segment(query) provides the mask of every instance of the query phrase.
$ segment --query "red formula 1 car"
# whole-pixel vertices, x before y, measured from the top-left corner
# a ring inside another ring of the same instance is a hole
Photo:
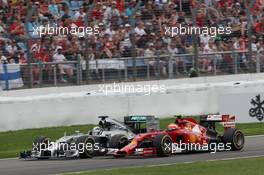
[[[183,118],[179,116],[176,118],[175,123],[169,124],[167,130],[157,131],[152,131],[147,133],[141,134],[136,135],[132,141],[128,145],[117,151],[114,155],[114,157],[122,157],[134,155],[148,156],[151,155],[164,156],[168,156],[174,153],[179,152],[194,151],[194,150],[214,152],[218,150],[241,150],[244,146],[244,137],[243,133],[239,130],[235,128],[235,116],[227,115],[209,115],[205,116],[201,116],[199,122],[192,118]],[[222,124],[224,128],[224,132],[221,136],[216,130],[216,121]]]

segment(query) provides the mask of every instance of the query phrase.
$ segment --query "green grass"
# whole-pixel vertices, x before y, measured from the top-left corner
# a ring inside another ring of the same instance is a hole
[[[244,134],[248,136],[251,135],[257,135],[264,134],[264,123],[251,123],[247,124],[237,124],[236,127],[243,131]]]
[[[38,129],[30,129],[14,131],[2,132],[0,132],[0,138],[1,142],[0,147],[0,158],[2,158],[17,157],[19,152],[26,150],[31,149],[32,144],[34,139],[38,136],[47,136],[53,140],[57,139],[63,136],[65,131],[67,134],[71,134],[78,130],[83,133],[87,133],[93,126],[94,125],[78,125],[80,126],[59,127],[42,128]]]
[[[94,171],[88,172],[78,173],[78,175],[133,175],[137,174],[144,175],[173,175],[177,174],[182,175],[235,175],[262,175],[264,171],[263,161],[264,163],[264,157],[260,157],[256,158],[239,159],[233,160],[226,160],[206,162],[200,162],[184,164],[164,165],[148,167],[134,168],[126,168],[107,170]]]
[[[47,136],[53,140],[57,139],[63,136],[66,130],[67,134],[71,134],[78,130],[83,133],[87,133],[94,125],[79,125],[79,126],[57,127],[46,128],[34,129],[29,129],[16,131],[0,132],[0,138],[1,142],[0,147],[0,158],[2,158],[17,157],[19,152],[25,150],[31,149],[31,146],[34,139],[38,136]],[[242,130],[245,134],[246,135],[251,135],[264,134],[264,124],[262,123],[254,123],[250,124],[237,124],[237,127]],[[160,128],[164,129],[165,128],[166,128],[169,123],[173,123],[175,119],[173,118],[168,118],[166,119],[161,119],[160,122]],[[218,124],[219,131],[222,131]]]
[[[249,123],[245,124],[239,123],[240,124],[236,124],[236,128],[240,129],[244,134],[244,135],[248,136],[255,135],[260,135],[264,134],[264,124],[262,123]],[[223,133],[223,127],[219,124],[216,125],[217,130],[219,133]]]

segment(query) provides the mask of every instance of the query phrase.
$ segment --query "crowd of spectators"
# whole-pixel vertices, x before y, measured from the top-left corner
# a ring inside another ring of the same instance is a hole
[[[78,54],[84,58],[95,59],[104,59],[119,58],[135,56],[141,56],[152,57],[158,55],[194,54],[193,39],[192,35],[180,35],[172,37],[165,34],[164,26],[191,26],[193,23],[191,12],[192,8],[197,7],[196,22],[197,26],[202,27],[231,27],[233,32],[229,35],[217,35],[215,38],[208,35],[202,35],[198,36],[198,49],[199,53],[209,53],[236,50],[247,50],[248,46],[248,19],[246,14],[246,10],[249,6],[250,0],[181,0],[143,0],[139,5],[137,0],[78,0],[29,0],[29,2],[22,0],[0,0],[0,52],[1,62],[16,63],[28,63],[27,44],[33,58],[33,62],[47,62],[58,61],[58,54],[62,54],[65,60],[76,60]],[[252,51],[258,51],[264,55],[264,0],[256,0],[255,4],[250,9],[251,15],[250,19],[252,28]],[[86,20],[89,27],[97,26],[99,31],[99,35],[90,35],[86,37],[82,37],[77,35],[45,35],[40,37],[33,32],[35,28],[50,26],[77,27],[82,27],[86,26]],[[199,61],[202,71],[210,71],[212,68],[212,62],[223,63],[232,63],[231,54],[208,56],[199,57]],[[178,57],[175,61],[176,66],[181,65],[184,72],[187,72],[186,64],[192,63],[192,57]],[[33,13],[27,25],[25,22],[28,14],[33,8],[36,9]],[[245,62],[249,61],[246,55],[241,55],[241,61]],[[155,68],[155,60],[150,60],[149,64]],[[67,70],[71,74],[71,70]]]

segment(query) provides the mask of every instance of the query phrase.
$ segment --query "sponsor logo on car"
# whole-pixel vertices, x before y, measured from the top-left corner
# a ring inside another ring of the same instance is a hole
[[[253,106],[253,107],[249,109],[249,113],[250,117],[256,117],[257,120],[262,121],[264,118],[264,100],[261,100],[261,97],[259,93],[256,97],[255,95],[255,98],[251,99],[251,102],[250,102]]]

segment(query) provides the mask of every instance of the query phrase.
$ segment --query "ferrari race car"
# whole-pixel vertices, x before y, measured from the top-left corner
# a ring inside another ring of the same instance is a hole
[[[167,129],[162,131],[154,130],[150,132],[136,135],[132,141],[129,144],[115,152],[114,157],[122,157],[134,155],[148,156],[152,155],[163,156],[168,156],[175,153],[179,152],[200,151],[207,151],[215,153],[216,151],[237,150],[241,150],[244,145],[244,137],[243,133],[239,130],[235,128],[235,116],[227,115],[208,115],[206,116],[201,116],[199,122],[192,118],[183,118],[179,116],[176,118],[175,123],[169,124]],[[224,132],[221,136],[216,130],[216,121],[222,124],[224,128]]]
[[[46,136],[41,136],[36,138],[33,143],[31,151],[25,151],[20,153],[20,158],[25,159],[37,159],[60,158],[90,158],[94,156],[113,154],[113,152],[125,146],[134,138],[136,134],[140,133],[149,132],[151,128],[159,129],[158,120],[153,116],[130,116],[124,117],[124,123],[117,121],[117,120],[108,118],[108,116],[100,116],[99,124],[86,134],[81,133],[77,130],[75,134],[67,136],[65,132],[64,136],[53,142]]]

